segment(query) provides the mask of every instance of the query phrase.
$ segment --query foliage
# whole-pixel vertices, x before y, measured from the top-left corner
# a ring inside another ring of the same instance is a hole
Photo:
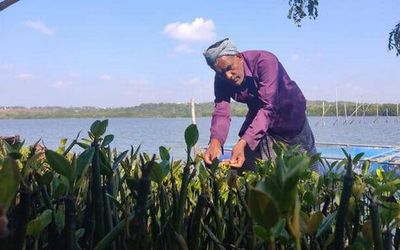
[[[289,5],[290,7],[288,13],[288,18],[293,20],[296,25],[300,27],[302,21],[305,17],[309,17],[309,19],[316,19],[318,16],[318,0],[289,0]],[[391,50],[395,49],[397,57],[400,55],[400,24],[399,22],[389,34],[388,43],[388,49]]]
[[[400,54],[400,21],[389,34],[389,41],[388,48],[389,50],[396,49],[396,55],[399,56]]]
[[[19,1],[20,0],[2,0],[4,1],[0,1],[0,11],[1,11],[15,3]]]
[[[325,163],[326,172],[323,176],[309,169],[320,158],[310,157],[294,148],[289,148],[282,144],[275,145],[276,158],[257,162],[256,171],[239,174],[216,160],[207,168],[199,155],[193,155],[193,148],[199,136],[196,125],[189,125],[183,136],[187,146],[187,157],[185,161],[172,159],[167,148],[161,146],[159,156],[152,156],[133,148],[120,153],[110,147],[113,137],[107,133],[108,121],[94,121],[88,133],[88,137],[81,140],[75,139],[67,146],[65,139],[58,150],[45,149],[39,146],[23,147],[21,141],[11,144],[1,141],[0,154],[0,214],[0,249],[7,249],[132,249],[223,249],[337,249],[342,247],[361,249],[381,248],[388,249],[399,244],[400,232],[400,206],[399,195],[400,181],[395,171],[384,171],[380,168],[370,173],[368,161],[362,161],[362,153],[353,157],[344,152],[346,158],[339,162]]]
[[[111,108],[81,107],[68,108],[56,107],[38,107],[34,108],[12,107],[0,107],[0,119],[5,119],[14,118],[19,119],[26,118],[30,119],[43,118],[78,118],[109,117],[131,117],[135,118],[156,117],[164,117],[168,118],[183,117],[191,117],[191,111],[189,105],[182,103],[161,103],[155,104],[149,103],[133,107],[119,108]],[[198,103],[196,106],[196,117],[208,117],[212,115],[213,107],[214,103]],[[397,116],[397,104],[392,104],[387,103],[378,105],[379,116]],[[307,114],[310,116],[322,116],[322,101],[307,101]],[[366,103],[362,104],[358,103],[357,108],[358,115],[376,116],[376,104]],[[346,114],[355,116],[356,103],[350,102],[338,102],[339,110],[339,115],[345,115],[344,105],[346,105]],[[232,116],[244,117],[247,112],[247,106],[237,102],[232,102],[231,109]],[[325,116],[336,116],[335,103],[325,101]],[[111,139],[111,134],[108,138],[104,138],[106,144]]]
[[[290,6],[288,14],[288,19],[292,19],[300,28],[302,19],[306,17],[307,16],[311,19],[316,19],[318,15],[318,10],[317,8],[318,4],[318,0],[305,0],[301,1],[297,0],[289,0],[289,6]]]

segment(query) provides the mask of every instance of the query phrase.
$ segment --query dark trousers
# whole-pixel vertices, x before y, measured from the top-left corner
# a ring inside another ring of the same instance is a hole
[[[306,119],[302,130],[299,134],[289,141],[284,140],[283,138],[278,135],[273,135],[267,134],[261,141],[255,150],[251,150],[247,145],[245,148],[245,161],[240,171],[256,171],[255,163],[256,159],[275,159],[276,155],[273,149],[273,144],[279,141],[284,143],[290,146],[294,146],[298,145],[300,146],[299,150],[302,152],[306,152],[310,157],[318,153],[315,147],[315,141],[313,133],[310,127],[307,119]],[[311,169],[320,173],[324,173],[323,168],[319,162],[312,164]]]

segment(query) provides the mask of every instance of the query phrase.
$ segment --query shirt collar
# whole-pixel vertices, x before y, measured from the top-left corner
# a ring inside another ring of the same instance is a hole
[[[244,71],[244,75],[247,77],[252,77],[253,75],[247,63],[247,61],[243,53],[241,53],[243,59]]]

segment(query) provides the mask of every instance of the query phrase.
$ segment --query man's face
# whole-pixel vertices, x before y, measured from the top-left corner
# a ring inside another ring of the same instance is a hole
[[[218,58],[217,59],[214,68],[217,74],[224,78],[234,85],[237,86],[241,85],[244,79],[244,72],[243,59],[242,57],[239,53],[238,55],[230,56],[222,56]]]

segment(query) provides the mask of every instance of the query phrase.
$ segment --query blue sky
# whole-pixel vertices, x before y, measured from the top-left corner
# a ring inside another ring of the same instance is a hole
[[[226,0],[112,1],[79,1],[21,0],[0,13],[0,106],[91,106],[108,107],[131,106],[149,102],[186,102],[192,97],[198,102],[213,102],[213,72],[208,68],[202,55],[204,48],[219,39],[230,37],[240,50],[261,49],[273,52],[278,58],[309,100],[334,100],[336,88],[339,100],[400,103],[400,58],[387,50],[388,33],[400,19],[400,0],[379,1],[365,0],[344,1],[332,0],[320,1],[318,18],[314,21],[305,20],[300,28],[287,18],[288,1],[254,0]]]

